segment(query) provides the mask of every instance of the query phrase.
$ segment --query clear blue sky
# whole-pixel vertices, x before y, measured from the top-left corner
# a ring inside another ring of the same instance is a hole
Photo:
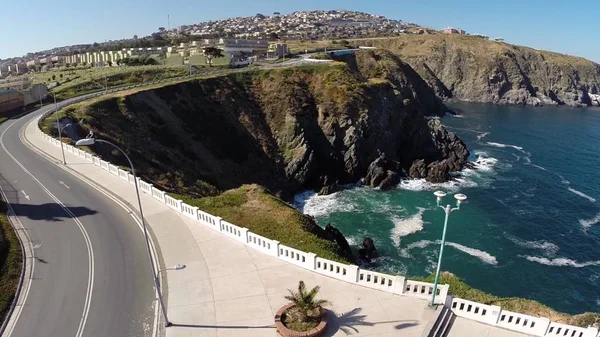
[[[600,0],[583,0],[575,2],[560,0],[425,0],[418,1],[388,0],[345,1],[335,0],[277,0],[234,1],[230,0],[205,1],[191,0],[123,0],[77,1],[76,5],[73,0],[28,0],[24,1],[8,0],[4,7],[5,13],[0,21],[0,30],[4,33],[0,41],[0,58],[20,56],[28,52],[38,51],[71,44],[101,42],[106,40],[148,35],[161,26],[167,27],[167,14],[170,15],[171,27],[234,16],[249,16],[258,13],[271,14],[275,11],[286,13],[298,10],[331,9],[341,9],[363,11],[439,29],[449,26],[462,28],[471,33],[481,33],[493,37],[504,37],[506,42],[581,56],[600,62],[599,24]]]

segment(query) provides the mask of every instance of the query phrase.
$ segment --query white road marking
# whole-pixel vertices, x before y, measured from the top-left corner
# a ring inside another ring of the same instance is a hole
[[[5,335],[6,337],[10,337],[22,312],[32,284],[31,280],[33,277],[35,265],[35,259],[31,259],[31,267],[30,272],[28,276],[29,280],[27,283],[27,287],[22,295],[20,293],[19,297],[23,296],[22,298],[21,305],[17,305],[14,309],[12,315],[14,319],[9,331]],[[0,186],[0,196],[5,202],[15,222],[18,223],[20,228],[27,239],[28,240],[27,244],[31,249],[31,240],[28,234],[20,220],[17,216],[9,202],[7,197],[2,188]],[[33,251],[29,252],[32,258],[34,254]],[[27,263],[23,260],[23,264]]]
[[[21,190],[22,193],[27,200],[30,200],[30,196],[28,195],[27,194],[24,190]]]
[[[93,181],[73,170],[69,169],[61,163],[56,161],[48,154],[47,154],[30,143],[24,135],[24,129],[32,122],[30,122],[24,126],[19,136],[22,143],[34,152],[68,173],[76,177],[114,202],[126,211],[127,211],[137,224],[143,235],[143,225],[140,218],[134,212],[133,208],[132,208],[110,193],[106,191]],[[159,313],[160,307],[158,304],[158,295],[155,288],[155,300],[153,303],[155,307],[155,313],[153,325],[153,331],[152,336],[158,336],[159,332]],[[155,243],[150,235],[148,236],[150,243],[153,262],[158,270],[160,266],[157,258],[158,254]],[[144,194],[141,192],[140,196]]]
[[[59,183],[65,187],[65,188],[69,189],[71,188],[62,181],[59,181]]]
[[[0,136],[0,144],[3,149],[16,164],[35,181],[39,184],[42,189],[51,198],[69,215],[79,228],[84,238],[88,252],[88,282],[86,291],[86,295],[83,312],[80,321],[78,329],[75,337],[81,337],[87,320],[92,294],[94,279],[94,257],[93,248],[88,234],[83,225],[75,215],[53,194],[20,162],[16,159],[12,153],[8,151],[3,141],[4,135],[17,121],[15,121],[4,130]],[[10,337],[10,333],[5,336]]]
[[[36,244],[32,247],[35,249],[37,249],[41,248],[41,244]]]

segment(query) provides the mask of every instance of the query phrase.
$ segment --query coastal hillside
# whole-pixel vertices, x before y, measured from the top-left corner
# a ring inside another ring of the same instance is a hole
[[[343,62],[275,70],[243,72],[110,97],[87,104],[72,106],[64,111],[64,116],[76,120],[83,119],[82,127],[100,137],[115,141],[131,152],[144,177],[167,191],[195,197],[208,196],[246,184],[258,184],[288,201],[295,192],[306,189],[322,190],[326,193],[335,190],[338,183],[354,183],[367,175],[372,186],[393,186],[403,174],[438,182],[448,180],[449,174],[462,168],[469,154],[464,144],[452,133],[445,130],[438,121],[425,119],[427,115],[443,114],[446,108],[415,71],[396,56],[386,51],[364,51]],[[125,163],[122,159],[100,148],[94,150],[110,160]]]
[[[427,82],[440,98],[467,101],[527,105],[547,105],[596,106],[600,105],[600,65],[580,57],[571,56],[493,41],[489,41],[478,37],[459,35],[434,34],[430,35],[406,35],[396,38],[361,41],[361,45],[369,45],[389,49],[411,65]]]

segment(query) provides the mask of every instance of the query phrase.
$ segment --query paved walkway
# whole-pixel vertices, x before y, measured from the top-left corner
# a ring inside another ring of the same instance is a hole
[[[459,317],[456,317],[451,329],[447,337],[463,337],[467,336],[488,337],[525,337],[530,335],[528,335],[488,325],[474,321]]]
[[[142,200],[145,216],[161,252],[163,265],[185,264],[188,268],[178,271],[166,271],[167,285],[166,293],[169,319],[175,325],[166,329],[167,337],[192,336],[261,336],[275,336],[274,313],[287,302],[283,297],[288,294],[287,289],[296,289],[298,281],[302,280],[310,287],[317,285],[321,286],[320,296],[332,302],[330,308],[336,316],[327,336],[394,336],[419,337],[434,313],[424,300],[387,293],[333,279],[292,265],[252,249],[179,214],[147,195],[142,193]],[[65,151],[66,160],[69,168],[109,190],[131,205],[136,205],[135,191],[130,185],[82,158]],[[30,143],[58,161],[61,156],[60,148],[44,140],[37,132],[36,123],[30,123],[24,134]]]

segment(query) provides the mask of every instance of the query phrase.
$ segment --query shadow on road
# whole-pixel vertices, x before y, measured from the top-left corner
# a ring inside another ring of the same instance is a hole
[[[323,336],[333,336],[340,330],[347,335],[351,335],[360,333],[359,327],[372,327],[379,324],[394,323],[399,323],[394,326],[394,330],[399,330],[418,325],[419,323],[413,320],[408,321],[396,320],[373,322],[367,320],[367,315],[361,314],[362,308],[357,307],[345,313],[339,315],[332,311],[327,311],[329,322],[327,328],[323,334]]]
[[[77,206],[65,206],[69,212],[65,211],[60,205],[52,203],[47,203],[45,204],[36,205],[28,204],[13,204],[11,205],[16,215],[26,217],[32,220],[60,221],[71,218],[71,216],[77,217],[77,218],[89,215],[93,215],[97,213],[97,211],[85,207]]]
[[[242,325],[204,325],[184,324],[180,324],[174,323],[173,322],[172,327],[196,328],[218,329],[243,329],[264,328],[275,328],[275,325],[250,326]]]

